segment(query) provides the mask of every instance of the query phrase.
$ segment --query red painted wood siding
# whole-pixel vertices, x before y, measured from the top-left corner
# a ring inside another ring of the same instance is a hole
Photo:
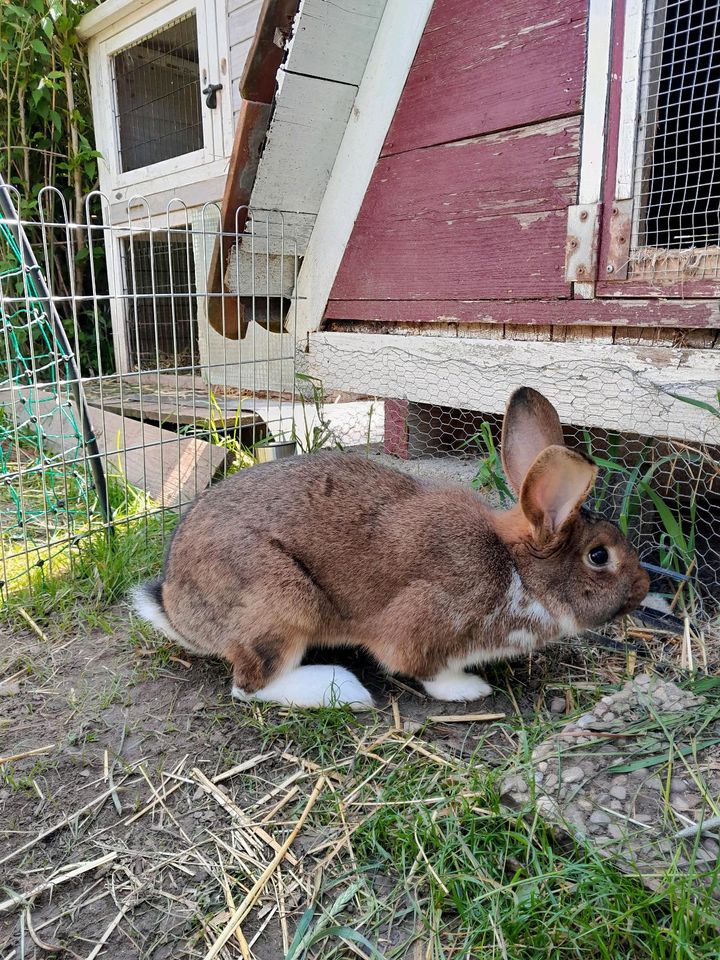
[[[436,0],[382,153],[372,178],[331,293],[329,312],[336,316],[335,301],[384,300],[424,300],[450,303],[458,299],[567,298],[572,293],[563,276],[567,207],[576,202],[587,0],[503,0]]]
[[[380,159],[367,193],[331,295],[339,299],[385,298],[420,299],[568,296],[570,288],[563,277],[567,206],[575,201],[579,129],[577,117],[512,133],[444,145]]]
[[[524,126],[547,119],[580,113],[584,72],[587,0],[435,0],[427,25],[383,149],[385,155],[500,130]]]

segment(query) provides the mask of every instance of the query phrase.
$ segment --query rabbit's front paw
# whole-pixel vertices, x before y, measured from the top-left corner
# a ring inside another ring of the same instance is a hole
[[[483,680],[477,676],[460,671],[447,669],[431,680],[421,682],[425,690],[431,697],[439,700],[454,701],[469,701],[478,699],[490,695],[492,688]]]

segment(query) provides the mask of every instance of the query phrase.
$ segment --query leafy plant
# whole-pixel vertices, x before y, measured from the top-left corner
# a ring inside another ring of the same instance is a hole
[[[510,502],[514,502],[515,498],[509,486],[505,477],[499,452],[493,438],[491,425],[487,422],[482,422],[479,431],[466,442],[466,446],[475,445],[480,448],[483,454],[477,465],[477,471],[471,483],[472,489],[490,489],[497,492],[503,506]]]
[[[299,401],[302,414],[302,429],[298,430],[298,416],[293,428],[292,437],[296,441],[303,453],[310,453],[331,446],[342,450],[342,445],[335,435],[331,424],[325,415],[325,392],[322,383],[319,379],[306,374],[296,373],[296,379],[299,383],[301,388],[305,384],[310,394],[309,401],[305,396],[303,390],[299,389]],[[308,419],[308,407],[310,411],[310,419]]]
[[[5,180],[17,189],[21,216],[27,220],[81,224],[85,221],[84,197],[97,187],[99,153],[94,149],[88,68],[85,50],[76,30],[79,22],[100,0],[23,0],[19,3],[3,3],[0,21],[0,169]],[[38,258],[56,297],[65,305],[72,295],[91,295],[89,269],[91,255],[96,277],[101,283],[104,275],[104,251],[101,244],[89,245],[85,230],[73,228],[73,251],[68,251],[64,230],[45,229],[46,246],[38,244]],[[83,368],[97,373],[100,365],[104,373],[113,371],[109,311],[96,312],[80,306],[75,320],[67,313],[62,319]],[[3,274],[11,267],[3,250],[0,251]],[[43,193],[44,186],[52,186],[57,193]],[[100,327],[96,338],[95,323]]]

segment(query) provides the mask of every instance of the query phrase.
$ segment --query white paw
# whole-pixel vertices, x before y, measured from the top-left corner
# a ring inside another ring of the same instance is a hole
[[[444,671],[432,680],[421,682],[425,690],[431,697],[439,700],[454,701],[469,701],[479,699],[487,696],[492,692],[492,688],[478,676],[462,672]]]
[[[245,701],[252,700],[309,708],[324,706],[349,706],[354,710],[360,711],[370,709],[374,706],[371,694],[350,671],[340,666],[326,665],[308,665],[293,669],[277,677],[264,688],[250,695],[233,685],[232,696],[237,699]]]

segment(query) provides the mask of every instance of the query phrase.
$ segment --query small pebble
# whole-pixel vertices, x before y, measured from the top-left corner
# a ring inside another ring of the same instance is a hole
[[[621,785],[615,785],[611,787],[609,792],[611,796],[621,801],[626,799],[627,795],[627,791],[625,787]]]
[[[405,732],[411,733],[415,733],[423,729],[423,724],[419,722],[414,720],[409,719],[404,721],[403,726]]]
[[[688,811],[691,807],[687,800],[682,796],[672,796],[670,800],[670,804],[675,811],[684,812]]]
[[[604,811],[600,810],[596,810],[589,816],[589,821],[594,824],[600,825],[604,825],[610,823],[610,818]]]
[[[596,717],[592,714],[585,714],[579,718],[576,722],[575,726],[580,729],[584,729],[593,725],[597,722]]]
[[[565,713],[566,707],[566,702],[564,698],[556,697],[551,700],[550,705],[550,711],[555,714],[560,714]]]
[[[620,839],[623,835],[623,831],[620,826],[616,823],[610,823],[607,828],[607,831],[613,839]]]
[[[569,784],[577,782],[584,779],[585,774],[582,768],[578,766],[567,768],[562,773],[562,778],[565,783]]]

